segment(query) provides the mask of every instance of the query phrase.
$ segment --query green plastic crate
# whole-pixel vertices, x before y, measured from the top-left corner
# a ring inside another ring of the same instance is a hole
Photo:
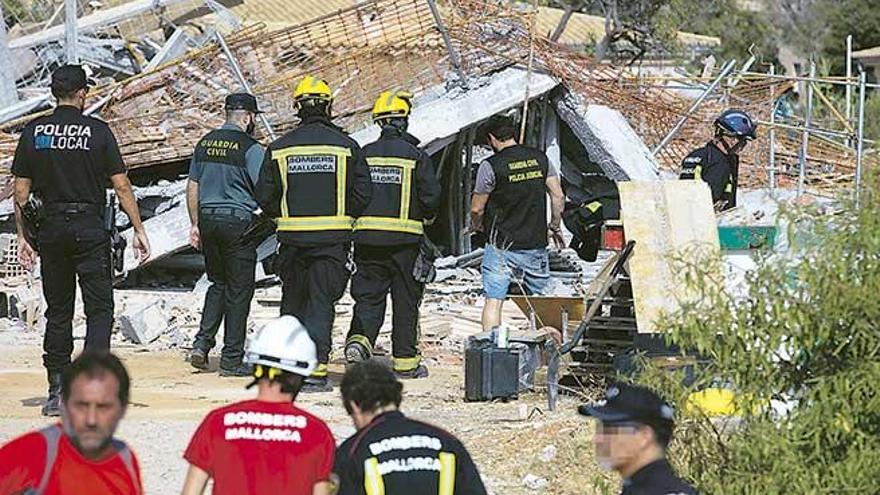
[[[718,226],[720,249],[730,251],[772,248],[775,244],[778,229],[774,226]]]

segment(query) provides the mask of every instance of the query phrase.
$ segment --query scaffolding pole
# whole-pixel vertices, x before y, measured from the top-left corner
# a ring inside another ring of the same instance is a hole
[[[769,130],[769,158],[768,162],[769,166],[769,187],[774,190],[776,186],[775,149],[776,142],[775,139],[775,116],[776,112],[775,97],[775,85],[771,85],[770,90],[770,122],[771,126]],[[775,65],[771,65],[769,69],[771,75],[775,75]]]
[[[77,42],[78,38],[77,29],[77,0],[64,0],[65,18],[65,50],[66,60],[68,64],[79,64],[79,59],[77,49]]]
[[[860,202],[860,190],[863,171],[864,135],[864,112],[866,93],[866,76],[864,70],[860,70],[859,79],[859,95],[858,120],[856,150],[856,166],[855,189],[855,198],[856,206],[858,209]]]
[[[442,37],[451,62],[459,77],[460,83],[463,88],[467,89],[468,85],[467,77],[461,66],[461,61],[459,56],[452,43],[448,30],[443,22],[439,11],[436,4],[435,0],[427,0],[430,9],[436,25]]]
[[[691,115],[696,111],[703,102],[715,89],[723,79],[735,66],[737,60],[734,59],[725,64],[720,73],[704,91],[685,114],[680,119],[670,131],[652,151],[652,156],[657,156],[660,151],[670,142],[683,126]]]
[[[15,71],[10,69],[15,67],[12,57],[12,53],[8,45],[5,18],[3,10],[3,3],[0,1],[0,67],[7,68],[0,73],[0,107],[5,109],[14,105],[19,102],[16,88]]]
[[[852,77],[852,45],[853,39],[852,35],[848,35],[846,39],[846,75],[847,81],[850,81]],[[846,120],[851,126],[852,120],[852,86],[847,85],[845,89],[845,114]],[[852,140],[851,138],[846,141],[849,146],[852,146]]]
[[[215,32],[217,41],[227,58],[234,75],[242,86],[244,90],[253,95],[251,87],[244,75],[234,55],[223,37],[219,32]],[[259,113],[258,118],[265,129],[270,139],[274,141],[277,137],[272,127],[264,113]]]
[[[805,122],[804,129],[802,133],[802,145],[799,160],[799,168],[797,194],[799,198],[804,192],[805,186],[806,166],[809,144],[809,137],[811,130],[812,113],[813,107],[813,86],[812,82],[806,82],[807,96],[807,100],[805,112]],[[810,69],[810,80],[815,79],[816,66],[815,62],[811,62]]]

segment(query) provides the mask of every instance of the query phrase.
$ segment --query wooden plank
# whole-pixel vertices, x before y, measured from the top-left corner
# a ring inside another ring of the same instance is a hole
[[[688,300],[684,272],[674,263],[676,258],[692,251],[717,256],[720,252],[716,221],[709,188],[705,183],[696,181],[665,181],[661,182],[622,182],[618,184],[621,202],[621,216],[624,226],[626,239],[636,241],[635,249],[629,264],[639,331],[651,333],[656,331],[657,320],[663,312],[672,312],[678,309],[680,302]]]

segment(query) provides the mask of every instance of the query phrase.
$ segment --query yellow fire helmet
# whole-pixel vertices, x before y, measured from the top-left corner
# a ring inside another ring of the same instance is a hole
[[[412,107],[411,100],[413,96],[410,92],[402,91],[385,91],[380,94],[375,103],[372,112],[373,121],[376,122],[387,118],[402,117],[404,118],[410,115]]]
[[[296,86],[293,97],[295,101],[310,100],[314,100],[330,102],[333,98],[332,92],[326,81],[311,75],[306,75]]]

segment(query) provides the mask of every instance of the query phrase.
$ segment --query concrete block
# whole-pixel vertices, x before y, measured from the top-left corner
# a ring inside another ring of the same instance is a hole
[[[610,107],[599,105],[584,105],[575,95],[569,94],[556,100],[556,110],[561,119],[567,123],[577,138],[584,146],[591,161],[597,164],[611,180],[617,182],[630,180],[651,181],[659,181],[659,167],[647,146],[629,124],[624,116]]]
[[[119,316],[117,322],[124,337],[134,343],[144,345],[149,344],[171,329],[170,322],[170,317],[166,311],[164,300],[159,300],[147,304],[135,307]]]

